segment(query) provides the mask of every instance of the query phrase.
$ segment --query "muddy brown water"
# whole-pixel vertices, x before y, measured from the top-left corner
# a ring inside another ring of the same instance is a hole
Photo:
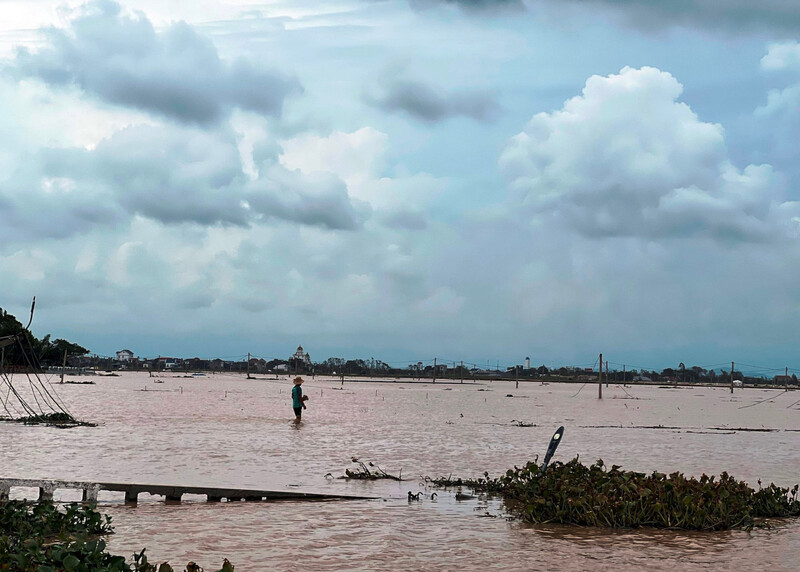
[[[56,390],[74,415],[100,424],[93,428],[60,429],[0,423],[1,476],[313,491],[375,496],[376,500],[312,502],[206,503],[199,497],[168,505],[159,498],[141,498],[137,506],[124,505],[121,493],[100,493],[101,511],[111,515],[117,533],[107,539],[112,552],[129,555],[145,546],[151,559],[181,565],[195,559],[209,571],[229,557],[238,570],[580,570],[607,567],[618,570],[800,570],[800,521],[775,521],[771,529],[706,533],[648,530],[608,530],[558,526],[531,526],[508,519],[502,503],[482,497],[461,501],[450,491],[436,491],[425,485],[424,476],[494,476],[543,453],[553,432],[560,424],[567,430],[554,460],[566,461],[578,455],[588,464],[598,458],[630,470],[717,474],[726,471],[756,487],[759,480],[788,487],[800,481],[800,392],[756,389],[670,388],[608,385],[598,401],[596,385],[498,382],[468,383],[341,382],[330,379],[310,379],[302,386],[310,398],[302,424],[293,423],[288,380],[225,375],[191,376],[124,373],[117,377],[93,377],[95,385],[56,385]],[[353,467],[353,456],[408,480],[371,482],[334,479]],[[79,493],[61,492],[60,500],[78,500]],[[409,502],[407,492],[422,492],[420,501]],[[31,496],[31,491],[15,489],[16,498]]]

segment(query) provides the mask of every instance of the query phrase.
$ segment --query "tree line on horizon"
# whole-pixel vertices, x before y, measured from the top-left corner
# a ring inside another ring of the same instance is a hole
[[[330,357],[323,361],[310,364],[304,364],[292,358],[265,361],[254,358],[250,362],[257,362],[266,371],[273,371],[277,366],[286,365],[290,373],[330,375],[409,375],[425,378],[444,376],[459,378],[468,378],[474,375],[476,368],[457,364],[452,367],[439,363],[435,371],[433,365],[411,364],[403,368],[392,367],[385,362],[371,358],[367,360]],[[89,350],[81,345],[59,338],[53,339],[49,333],[40,339],[24,328],[15,316],[0,308],[0,338],[22,334],[21,341],[42,367],[61,366],[65,351],[68,358],[79,358],[88,354]],[[724,369],[717,371],[698,366],[684,367],[682,363],[678,368],[665,368],[661,370],[633,369],[623,371],[613,370],[606,373],[609,381],[629,382],[642,381],[692,383],[730,383],[731,371]],[[565,366],[553,368],[543,365],[527,369],[517,366],[494,372],[498,375],[541,378],[558,378],[573,379],[578,376],[597,375],[579,368]],[[8,366],[28,366],[18,343],[3,347],[3,365]],[[759,379],[746,377],[741,371],[733,371],[733,380]],[[792,374],[783,382],[798,383],[797,374]],[[114,360],[109,358],[95,365],[111,366]],[[229,368],[236,371],[246,370],[246,361],[243,367]],[[198,360],[202,362],[217,362],[222,360]],[[195,357],[194,366],[200,365]]]

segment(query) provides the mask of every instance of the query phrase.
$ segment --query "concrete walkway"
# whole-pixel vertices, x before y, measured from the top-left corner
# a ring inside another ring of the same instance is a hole
[[[308,501],[333,500],[361,500],[374,498],[368,497],[294,491],[277,491],[196,486],[163,485],[127,483],[89,482],[57,480],[0,478],[0,501],[7,500],[13,487],[39,488],[38,501],[52,500],[55,491],[61,489],[82,490],[82,501],[96,502],[100,490],[124,492],[126,503],[136,503],[140,493],[163,496],[167,502],[180,502],[183,494],[205,495],[208,502],[239,501],[304,500]]]

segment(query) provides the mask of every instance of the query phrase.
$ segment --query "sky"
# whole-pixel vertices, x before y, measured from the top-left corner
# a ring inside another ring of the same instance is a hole
[[[729,366],[732,360],[766,371],[800,368],[797,346],[800,305],[800,164],[800,4],[794,0],[663,0],[538,0],[110,1],[0,0],[0,306],[25,322],[33,295],[38,299],[32,332],[77,342],[102,356],[127,348],[138,356],[227,357],[246,355],[288,358],[301,343],[315,362],[331,357],[378,359],[397,366],[433,359],[481,364],[592,365],[601,351],[613,367]]]

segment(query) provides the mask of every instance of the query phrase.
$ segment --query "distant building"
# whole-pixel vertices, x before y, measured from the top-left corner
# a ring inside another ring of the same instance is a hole
[[[116,352],[116,357],[117,361],[128,362],[132,360],[134,356],[133,352],[127,349],[124,349]]]
[[[299,373],[311,371],[312,367],[311,361],[309,353],[304,351],[303,347],[300,345],[292,356],[288,360],[291,371]]]
[[[290,359],[296,360],[301,363],[310,364],[311,363],[310,356],[307,352],[306,353],[301,345],[300,345]]]
[[[530,357],[526,357],[525,360],[525,368],[526,370],[530,369],[531,366]]]
[[[183,361],[180,358],[164,357],[159,356],[156,361],[156,365],[157,369],[173,369],[179,367]]]

